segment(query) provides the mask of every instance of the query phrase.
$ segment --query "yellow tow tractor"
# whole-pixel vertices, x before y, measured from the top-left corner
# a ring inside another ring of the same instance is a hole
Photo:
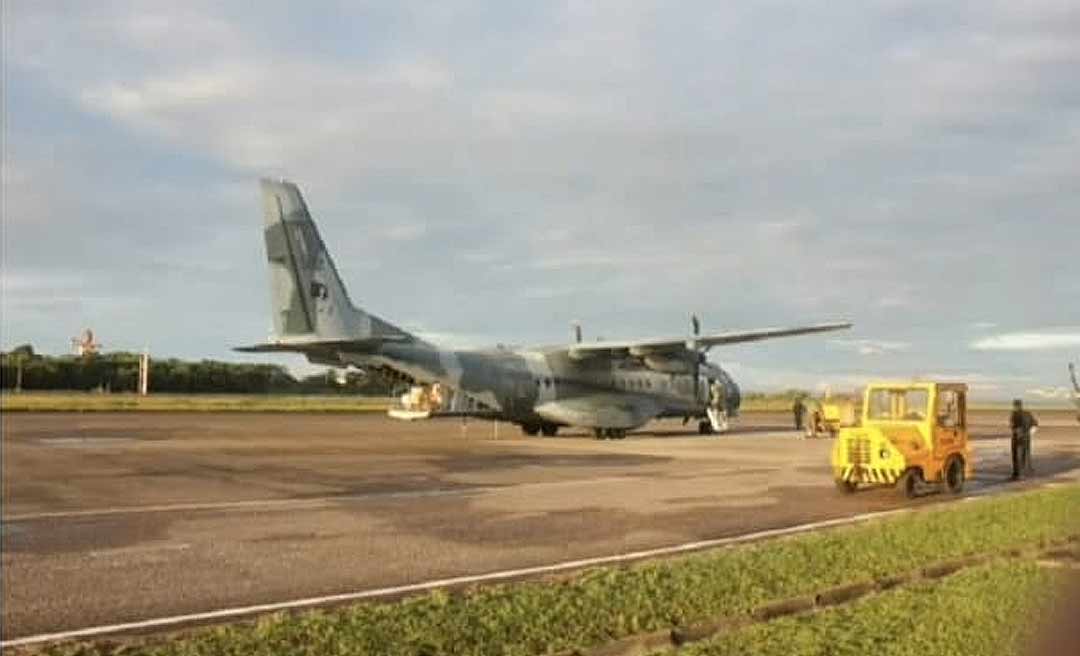
[[[841,428],[832,451],[833,479],[840,490],[850,493],[863,486],[894,486],[909,499],[927,489],[936,488],[955,494],[962,491],[965,480],[972,475],[972,452],[968,442],[966,415],[967,385],[960,383],[926,382],[871,383],[865,390],[861,421],[857,426]]]

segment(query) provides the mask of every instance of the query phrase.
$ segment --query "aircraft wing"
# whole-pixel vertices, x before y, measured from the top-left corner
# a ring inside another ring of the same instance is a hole
[[[769,339],[849,329],[853,325],[848,322],[837,322],[790,328],[769,328],[746,331],[737,331],[692,337],[627,341],[606,341],[574,344],[569,347],[569,353],[572,358],[581,359],[597,355],[607,355],[611,356],[630,355],[636,356],[657,353],[667,353],[694,349],[694,346],[707,348],[714,346],[759,341]]]

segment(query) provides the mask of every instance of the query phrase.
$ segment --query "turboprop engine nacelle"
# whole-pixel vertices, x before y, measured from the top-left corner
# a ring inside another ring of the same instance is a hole
[[[685,359],[656,355],[648,355],[643,358],[643,362],[649,369],[663,373],[674,374],[689,374],[693,373],[693,366],[691,362]]]

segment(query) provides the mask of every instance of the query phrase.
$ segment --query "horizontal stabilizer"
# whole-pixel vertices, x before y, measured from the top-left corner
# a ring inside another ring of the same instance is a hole
[[[277,353],[290,352],[301,353],[329,351],[337,351],[353,353],[362,353],[375,351],[380,346],[385,343],[394,342],[398,343],[412,341],[412,338],[406,335],[387,335],[377,337],[350,339],[292,339],[238,347],[234,347],[233,351],[249,353]]]

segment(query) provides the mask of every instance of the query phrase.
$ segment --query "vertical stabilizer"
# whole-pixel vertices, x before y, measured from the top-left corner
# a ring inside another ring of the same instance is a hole
[[[271,301],[275,333],[279,339],[304,338],[315,340],[365,339],[382,337],[400,339],[409,337],[403,331],[353,306],[331,257],[317,229],[298,187],[291,182],[262,179],[261,184],[264,207],[266,251],[270,270]]]

